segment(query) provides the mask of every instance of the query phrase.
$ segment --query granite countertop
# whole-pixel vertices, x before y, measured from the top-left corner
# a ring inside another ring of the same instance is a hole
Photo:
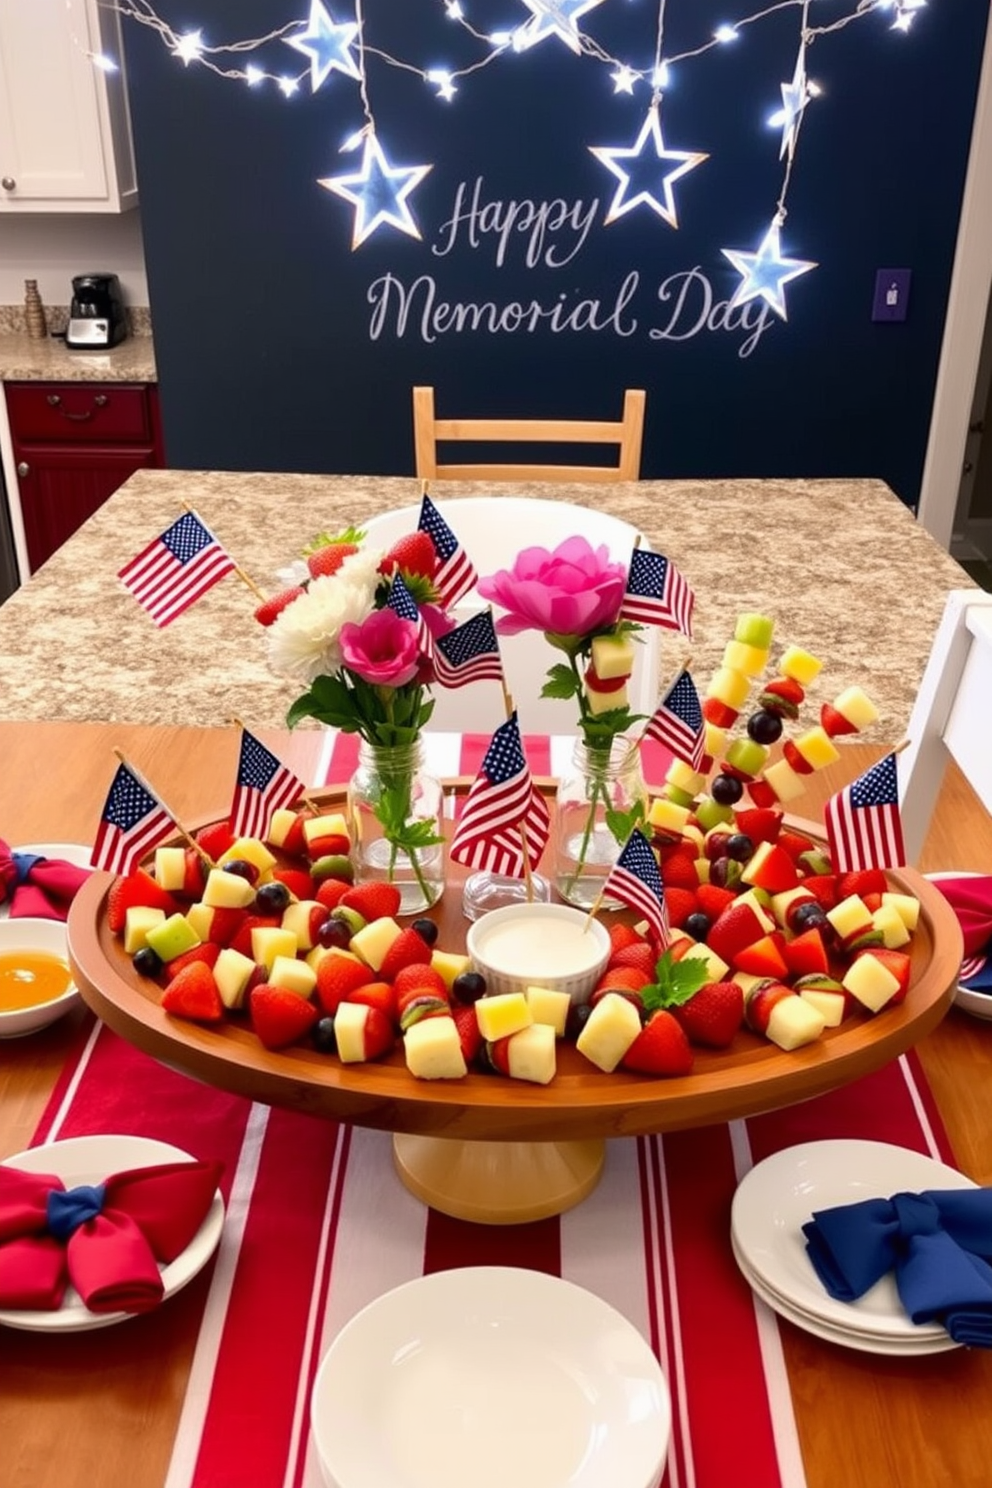
[[[69,350],[60,337],[49,335],[43,339],[33,339],[26,334],[23,311],[20,307],[0,306],[0,381],[105,382],[150,383],[158,381],[148,310],[140,307],[127,310],[131,330],[127,339],[107,351]],[[68,307],[50,307],[45,311],[49,330],[64,331],[68,315]]]
[[[275,571],[297,555],[310,537],[419,500],[419,484],[413,478],[139,471],[0,610],[0,715],[8,719],[56,719],[212,726],[239,715],[259,727],[280,727],[297,688],[268,672],[263,633],[252,616],[256,601],[238,577],[229,576],[165,630],[159,630],[115,578],[122,565],[179,516],[183,501],[195,507],[239,565],[268,594],[281,587]],[[502,491],[607,508],[636,526],[683,571],[696,590],[692,668],[702,688],[718,664],[739,612],[752,609],[776,616],[776,643],[806,647],[826,661],[815,701],[828,700],[849,684],[861,684],[880,708],[882,720],[860,738],[893,742],[903,735],[948,589],[976,587],[880,480],[723,480],[719,481],[646,481],[609,485],[514,485]],[[498,508],[499,486],[438,482],[431,494],[446,502],[488,493]]]

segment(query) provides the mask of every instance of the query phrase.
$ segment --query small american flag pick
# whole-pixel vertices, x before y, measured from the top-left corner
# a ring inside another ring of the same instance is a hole
[[[689,672],[683,669],[659,705],[645,729],[645,736],[670,748],[674,755],[698,771],[703,757],[705,739],[703,715],[696,688]]]
[[[484,610],[444,636],[437,638],[434,643],[434,671],[439,684],[449,688],[457,688],[479,680],[495,680],[502,684],[504,679],[497,637],[491,614]]]
[[[439,562],[433,581],[443,608],[450,608],[476,583],[478,575],[473,565],[457,539],[427,495],[422,498],[421,510],[418,522],[418,529],[427,533],[432,538]]]
[[[635,829],[624,846],[604,885],[604,896],[612,896],[644,916],[662,948],[668,945],[671,932],[660,870],[652,848],[642,833]]]
[[[688,582],[672,562],[662,555],[649,550],[634,549],[629,567],[626,590],[620,612],[621,618],[676,630],[691,637],[694,592]]]
[[[236,565],[196,513],[187,512],[129,562],[117,575],[160,628],[169,624],[227,574],[235,570]]]
[[[895,753],[891,753],[826,802],[824,814],[832,864],[836,872],[850,872],[874,867],[889,868],[903,866],[906,861],[898,799],[898,784]]]
[[[92,865],[96,868],[122,875],[131,873],[144,855],[174,831],[174,822],[159,802],[123,763],[118,767],[105,803],[91,858]]]
[[[305,785],[299,778],[246,729],[242,729],[239,763],[230,816],[232,830],[235,836],[263,837],[273,812],[294,803],[305,792]]]
[[[402,619],[410,621],[417,626],[417,639],[421,652],[428,657],[433,657],[433,640],[421,611],[399,573],[395,572],[387,601],[388,606]]]
[[[547,804],[534,786],[522,747],[516,712],[493,735],[477,777],[469,791],[449,853],[454,860],[474,869],[518,877],[524,873],[524,855],[520,827],[524,827],[529,865],[536,868],[550,833],[550,816]]]

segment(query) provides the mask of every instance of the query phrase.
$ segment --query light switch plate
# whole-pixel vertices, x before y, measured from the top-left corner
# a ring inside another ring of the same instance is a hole
[[[911,279],[911,269],[879,269],[876,274],[875,288],[872,309],[872,320],[876,322],[900,322],[906,320]]]

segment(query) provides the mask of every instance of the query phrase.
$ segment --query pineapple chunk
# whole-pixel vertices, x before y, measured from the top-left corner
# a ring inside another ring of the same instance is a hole
[[[628,677],[633,669],[635,658],[635,647],[630,635],[618,636],[601,635],[594,637],[591,647],[591,661],[596,674],[603,682]]]
[[[334,836],[348,836],[348,828],[345,816],[339,812],[317,816],[309,816],[304,819],[303,826],[304,837],[308,845],[322,838]]]
[[[514,1034],[531,1025],[534,1019],[526,998],[521,991],[482,997],[475,1005],[479,1030],[484,1040],[491,1042]]]
[[[772,896],[771,903],[771,908],[779,927],[787,927],[788,910],[794,904],[806,902],[815,902],[815,896],[804,886],[800,885],[794,888],[783,891]]]
[[[702,773],[694,770],[687,761],[675,758],[669,766],[665,778],[667,784],[682,790],[689,796],[693,797],[699,794],[705,787],[707,777]]]
[[[316,971],[301,960],[294,956],[276,955],[273,960],[268,977],[269,984],[294,992],[305,998],[310,998],[316,985]]]
[[[510,1077],[546,1085],[554,1077],[556,1070],[555,1031],[550,1025],[536,1023],[512,1036],[507,1044],[507,1064]]]
[[[755,646],[741,641],[732,640],[726,644],[723,655],[723,666],[742,673],[749,678],[755,678],[759,676],[767,664],[769,653],[767,649]]]
[[[626,684],[615,691],[599,691],[586,686],[586,700],[590,713],[597,715],[616,709],[623,709],[629,707],[629,695]]]
[[[819,1039],[826,1025],[823,1013],[799,995],[790,995],[777,1001],[771,1011],[765,1035],[779,1047],[787,1052]]]
[[[305,952],[311,950],[316,942],[312,930],[312,911],[316,909],[323,910],[326,917],[326,911],[318,900],[298,900],[289,904],[283,912],[281,923],[282,928],[291,931],[296,935],[298,951]]]
[[[778,669],[780,674],[793,680],[806,687],[817,677],[824,664],[810,653],[796,646],[788,646],[779,661]]]
[[[366,1056],[365,1029],[369,1009],[365,1004],[342,1002],[335,1015],[334,1028],[337,1052],[342,1063],[364,1062]]]
[[[201,942],[209,941],[210,930],[214,914],[214,908],[202,902],[198,901],[190,905],[186,913],[187,922],[198,937]]]
[[[608,993],[593,1008],[576,1042],[576,1049],[606,1074],[614,1071],[624,1055],[641,1032],[641,1020],[636,1008],[625,998],[616,993]]]
[[[842,980],[843,987],[870,1011],[877,1012],[889,1002],[899,989],[899,981],[891,971],[869,953],[858,957],[847,970]]]
[[[170,892],[182,891],[185,882],[186,862],[186,852],[184,847],[160,847],[156,849],[154,863],[154,877],[161,887]]]
[[[849,941],[872,928],[872,915],[859,895],[853,893],[827,912],[827,918],[842,941]]]
[[[277,865],[277,859],[260,839],[251,837],[242,837],[235,840],[218,860],[218,867],[223,867],[226,863],[237,860],[242,860],[253,864],[262,875]]]
[[[402,932],[398,923],[391,917],[385,916],[372,921],[351,937],[350,949],[375,971],[379,970],[392,943]]]
[[[676,837],[681,836],[690,815],[690,810],[662,797],[657,797],[652,802],[648,814],[647,823],[651,828],[664,834]]]
[[[882,933],[884,946],[889,949],[896,949],[908,943],[912,937],[897,909],[893,906],[883,904],[872,914],[874,928]]]
[[[742,672],[726,666],[720,666],[714,673],[707,687],[706,696],[720,701],[727,707],[739,711],[746,700],[750,689],[750,679]]]
[[[255,886],[246,879],[235,873],[229,873],[220,868],[210,870],[202,895],[202,903],[213,908],[246,908],[254,902],[256,894]]]
[[[295,957],[297,949],[297,942],[295,934],[280,927],[268,926],[257,926],[251,929],[251,949],[253,960],[270,971],[277,957]]]
[[[764,779],[773,790],[779,802],[785,804],[803,794],[806,789],[806,783],[803,777],[793,770],[787,760],[781,759],[765,770]]]
[[[795,739],[795,747],[804,760],[816,771],[839,760],[841,756],[830,737],[822,727],[818,725],[811,728]]]
[[[722,757],[726,746],[729,730],[713,724],[708,721],[704,721],[704,754],[715,758]]]
[[[876,721],[879,717],[879,711],[859,686],[852,686],[844,691],[835,698],[832,705],[855,729],[860,731]]]
[[[458,976],[472,969],[471,959],[468,955],[459,953],[434,950],[431,956],[430,966],[441,976],[449,990]]]
[[[704,943],[698,942],[687,950],[681,960],[701,960],[706,968],[707,980],[711,982],[718,982],[724,980],[730,970],[729,965]]]
[[[255,970],[256,963],[249,957],[227,946],[220,951],[213,969],[214,977],[222,1002],[228,1009],[235,1009],[242,1006],[248,984]]]
[[[124,937],[124,949],[127,955],[133,955],[147,944],[146,937],[148,930],[164,923],[166,918],[164,910],[143,906],[132,906],[126,910]]]
[[[846,1005],[844,996],[840,993],[826,990],[804,988],[799,991],[800,998],[816,1009],[823,1016],[826,1027],[838,1027],[843,1019]]]
[[[892,892],[887,892],[882,895],[882,905],[894,908],[898,913],[908,931],[913,932],[917,927],[920,909],[920,902],[915,896]]]
[[[571,999],[569,993],[539,986],[528,986],[524,994],[535,1024],[546,1025],[553,1028],[557,1037],[564,1037],[567,1017],[571,1006]]]
[[[403,1041],[407,1067],[413,1076],[423,1079],[462,1078],[468,1073],[457,1028],[452,1017],[442,1016],[425,1018],[413,1024],[405,1033]]]

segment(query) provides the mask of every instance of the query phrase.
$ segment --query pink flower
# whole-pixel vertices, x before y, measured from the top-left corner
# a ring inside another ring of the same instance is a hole
[[[420,655],[416,624],[401,618],[391,609],[387,607],[373,612],[360,624],[349,623],[341,627],[340,646],[344,666],[370,684],[399,687],[413,680],[418,670]]]
[[[478,592],[509,612],[497,622],[497,631],[508,636],[530,628],[563,635],[582,636],[615,623],[626,587],[627,569],[623,563],[611,563],[606,545],[593,549],[586,539],[578,536],[568,538],[552,551],[538,547],[527,548],[518,555],[512,568],[479,580]]]

